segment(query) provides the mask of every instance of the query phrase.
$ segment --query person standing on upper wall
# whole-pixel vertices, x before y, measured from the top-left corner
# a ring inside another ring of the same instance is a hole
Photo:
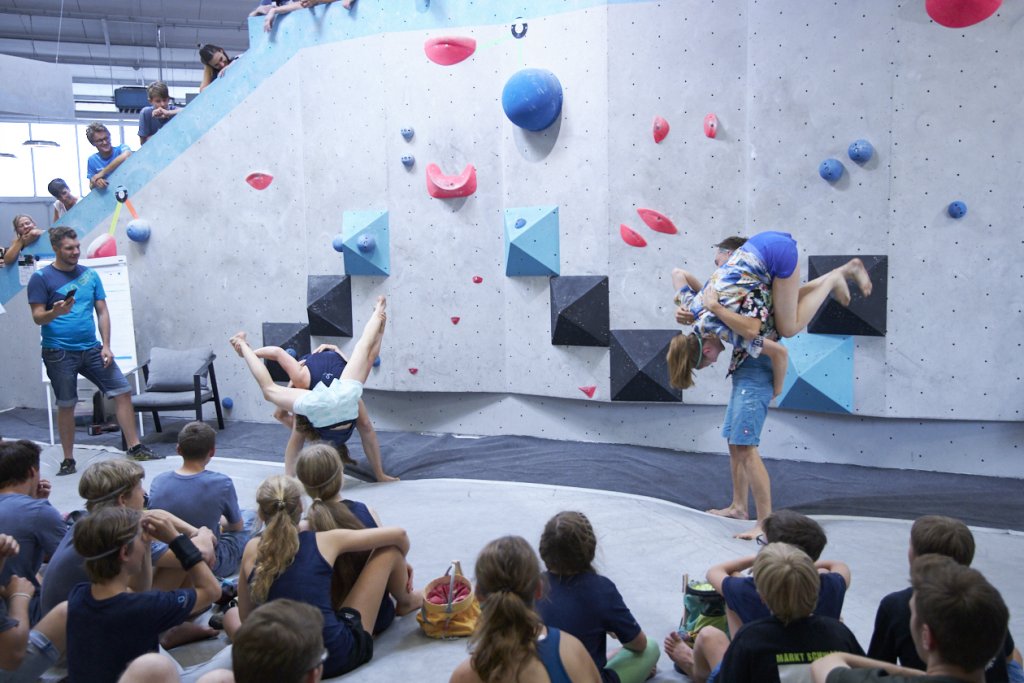
[[[55,199],[53,206],[52,224],[56,224],[77,202],[79,198],[72,194],[70,189],[65,181],[61,178],[55,178],[48,183],[47,188],[48,191]]]
[[[87,164],[87,176],[91,189],[105,189],[108,185],[107,177],[111,174],[133,153],[129,145],[112,146],[111,135],[106,126],[98,122],[92,122],[86,129],[85,134],[89,142],[97,148],[97,152],[89,157]]]

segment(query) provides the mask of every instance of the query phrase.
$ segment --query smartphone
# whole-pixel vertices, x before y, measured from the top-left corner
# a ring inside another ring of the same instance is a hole
[[[77,288],[74,288],[70,290],[65,294],[64,300],[73,299],[77,292]]]

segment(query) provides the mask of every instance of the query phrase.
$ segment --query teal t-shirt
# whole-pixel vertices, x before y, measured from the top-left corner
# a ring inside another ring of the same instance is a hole
[[[66,272],[49,265],[33,274],[27,288],[28,300],[30,304],[42,303],[50,311],[56,302],[64,299],[70,290],[76,289],[74,306],[70,312],[55,319],[50,323],[42,326],[42,347],[47,348],[80,351],[95,347],[99,342],[96,335],[96,327],[93,315],[95,301],[106,299],[105,291],[98,275],[94,270],[78,265],[72,271]]]

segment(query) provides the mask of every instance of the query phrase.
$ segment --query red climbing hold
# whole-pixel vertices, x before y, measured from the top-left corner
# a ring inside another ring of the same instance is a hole
[[[86,258],[101,258],[115,256],[117,255],[117,245],[114,236],[108,233],[104,233],[92,241],[86,251]]]
[[[671,220],[659,212],[649,209],[640,208],[637,211],[644,223],[654,231],[666,234],[678,234],[678,230]]]
[[[583,386],[579,387],[580,391],[587,395],[588,398],[593,398],[597,387],[592,385],[588,386]]]
[[[705,135],[709,138],[716,138],[718,127],[718,120],[716,114],[710,113],[704,117],[704,129]]]
[[[445,66],[451,66],[467,59],[475,52],[476,42],[474,38],[453,36],[443,36],[427,40],[424,45],[424,50],[427,58],[436,63]]]
[[[665,138],[669,132],[669,124],[665,119],[659,116],[655,116],[653,124],[653,136],[656,143],[660,143]]]
[[[620,234],[623,240],[628,244],[635,247],[645,247],[647,244],[643,237],[625,224],[620,224]]]
[[[483,282],[483,278],[481,276],[475,275],[477,276],[473,276],[472,280],[474,284],[479,284]]]
[[[436,164],[429,164],[426,169],[426,181],[428,192],[433,198],[448,198],[465,197],[475,193],[477,186],[476,168],[469,163],[459,175],[444,175]]]
[[[418,373],[418,368],[412,367],[413,368],[409,368],[408,370],[410,374],[415,375]]]
[[[986,19],[997,11],[1001,5],[1002,0],[926,0],[925,6],[928,14],[936,23],[951,28],[963,28],[980,22]]]
[[[461,318],[457,316],[451,316],[451,321],[453,325],[457,325],[459,322]]]
[[[272,183],[273,179],[272,175],[261,173],[250,173],[245,179],[250,186],[257,190],[264,190]]]

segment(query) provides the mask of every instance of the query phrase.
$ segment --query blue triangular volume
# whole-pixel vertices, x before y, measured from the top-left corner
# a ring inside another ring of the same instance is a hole
[[[789,353],[788,371],[778,403],[780,408],[827,412],[850,413],[853,409],[853,337],[847,336],[802,334],[783,341]]]
[[[548,276],[560,274],[560,252],[558,206],[534,207],[512,208],[505,210],[505,251],[507,276]]]
[[[343,218],[342,238],[345,268],[346,274],[365,276],[389,276],[390,270],[389,216],[387,211],[344,211]]]

